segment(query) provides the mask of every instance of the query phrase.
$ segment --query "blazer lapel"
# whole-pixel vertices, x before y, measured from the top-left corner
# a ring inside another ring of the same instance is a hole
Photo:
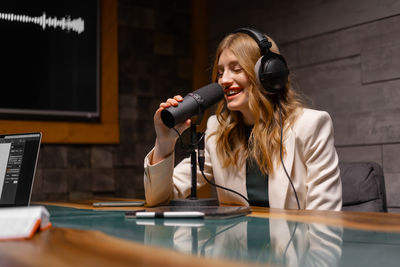
[[[278,157],[275,162],[280,164],[276,164],[276,166],[280,166],[270,175],[269,184],[269,196],[270,207],[275,208],[285,208],[285,205],[290,184],[287,176],[281,162],[280,157]],[[286,150],[286,154],[283,158],[284,165],[290,177],[294,160],[295,148],[295,135],[293,131],[289,128],[284,132],[286,135],[283,144]]]

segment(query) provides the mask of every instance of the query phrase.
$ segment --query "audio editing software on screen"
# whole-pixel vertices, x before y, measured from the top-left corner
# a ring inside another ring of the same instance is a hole
[[[20,174],[26,139],[21,139],[17,138],[15,139],[0,139],[0,189],[1,195],[0,200],[0,204],[9,204],[14,203],[15,198],[18,186],[18,182]]]

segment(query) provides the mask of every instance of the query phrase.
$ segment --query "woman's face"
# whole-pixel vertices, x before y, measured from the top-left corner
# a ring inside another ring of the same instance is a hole
[[[230,49],[224,49],[221,54],[218,61],[218,83],[224,88],[225,98],[227,104],[227,108],[232,111],[237,111],[241,112],[244,118],[244,122],[247,124],[253,124],[253,117],[251,114],[248,104],[250,81],[247,75],[239,63],[237,58]]]

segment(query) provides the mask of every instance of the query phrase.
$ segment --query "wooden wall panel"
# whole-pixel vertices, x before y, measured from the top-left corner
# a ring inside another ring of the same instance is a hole
[[[210,11],[210,24],[214,27],[210,34],[211,39],[220,38],[221,34],[232,31],[234,27],[243,26],[253,26],[270,33],[278,40],[282,43],[289,42],[344,29],[399,14],[400,10],[400,2],[389,0],[359,0],[347,1],[343,0],[329,1],[311,0],[307,1],[299,0],[289,0],[273,1],[257,0],[249,2],[244,9],[242,1],[233,1],[223,0],[221,1],[209,1]],[[229,16],[230,22],[221,23],[221,17]],[[228,15],[221,16],[222,12]]]
[[[393,207],[400,207],[400,193],[399,195],[400,187],[400,166],[399,162],[400,148],[400,144],[393,144],[383,145],[382,148],[383,163],[383,168],[385,176],[385,181],[387,190],[386,190],[388,197],[388,206]]]
[[[371,161],[375,162],[381,165],[383,164],[382,147],[381,145],[373,145],[371,146],[356,146],[342,147],[338,147],[337,150],[338,155],[342,162],[343,161],[350,162]]]
[[[398,37],[400,32],[400,16],[392,17],[380,21],[376,21],[349,28],[343,30],[325,34],[310,38],[305,39],[294,43],[290,43],[291,46],[297,45],[297,54],[296,65],[290,65],[294,67],[315,64],[328,61],[337,60],[341,58],[363,54],[373,48],[378,49],[382,46],[395,44],[400,42]],[[291,49],[283,45],[285,51]]]
[[[369,30],[371,29],[371,25],[366,26],[361,26],[319,36],[318,37],[310,38],[297,42],[298,57],[297,62],[298,66],[303,66],[318,64],[330,61],[335,61],[339,59],[359,55],[365,39],[367,38]],[[290,66],[296,68],[297,66]]]
[[[340,146],[347,146],[351,145],[355,146],[362,145],[371,145],[393,143],[399,142],[400,138],[400,122],[399,118],[400,110],[400,106],[399,108],[386,110],[379,110],[363,112],[357,112],[338,114],[333,117],[333,119],[335,130],[335,143]]]
[[[400,173],[385,173],[385,184],[386,188],[387,204],[388,208],[389,206],[389,211],[392,212],[400,213],[400,208],[399,210],[400,204],[400,193],[399,195],[400,187]],[[393,209],[393,208],[397,208],[398,209]]]
[[[400,144],[389,144],[387,145],[383,145],[382,148],[383,158],[385,162],[384,169],[385,172],[394,173],[400,173],[400,166],[399,162],[400,148]]]
[[[376,83],[372,84],[355,86],[350,88],[346,91],[335,97],[335,104],[333,114],[351,114],[354,112],[364,112],[382,110],[390,113],[390,110],[394,110],[399,107],[400,91],[400,80],[395,80],[387,83]]]
[[[388,112],[399,107],[400,91],[400,80],[395,80],[382,83],[374,83],[363,85],[360,80],[359,58],[357,57],[321,65],[310,67],[295,71],[297,83],[300,91],[313,101],[314,107],[321,109],[329,110],[334,117],[337,114],[350,114],[354,112],[366,112],[380,110],[384,110]],[[312,72],[314,77],[306,78],[302,75],[306,72]]]
[[[400,40],[399,43],[392,45],[392,44],[375,47],[368,50],[364,50],[362,56],[361,65],[362,75],[362,79],[363,83],[367,83],[383,81],[387,80],[400,79]]]
[[[340,87],[344,87],[353,86],[360,83],[361,79],[359,65],[360,67],[360,59],[357,55],[356,57],[347,58],[322,64],[315,65],[303,68],[295,69],[293,71],[295,78],[300,84],[302,90],[308,92],[312,91],[316,93],[320,91],[327,91],[329,90],[335,92],[333,89]]]
[[[395,15],[399,13],[400,9],[400,2],[388,0],[364,0],[342,1],[321,1],[317,0],[307,1],[308,5],[304,7],[302,5],[305,1],[298,0],[294,5],[292,2],[290,15],[284,18],[284,22],[280,28],[278,23],[274,25],[281,29],[276,33],[276,37],[283,42],[300,39],[329,32],[347,28],[368,22]],[[279,5],[275,11],[279,8]]]
[[[293,70],[295,88],[304,94],[306,98],[311,100],[311,107],[313,108],[325,110],[332,114],[336,111],[341,110],[340,102],[350,99],[347,95],[351,90],[360,86],[360,73],[359,69],[360,61],[360,57],[354,57],[330,62],[329,63],[310,66]]]

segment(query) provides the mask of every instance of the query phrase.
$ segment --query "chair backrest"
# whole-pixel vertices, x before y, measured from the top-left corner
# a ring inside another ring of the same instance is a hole
[[[379,164],[374,162],[340,162],[339,167],[341,171],[343,206],[341,210],[378,212],[387,212],[386,193],[383,170]]]

